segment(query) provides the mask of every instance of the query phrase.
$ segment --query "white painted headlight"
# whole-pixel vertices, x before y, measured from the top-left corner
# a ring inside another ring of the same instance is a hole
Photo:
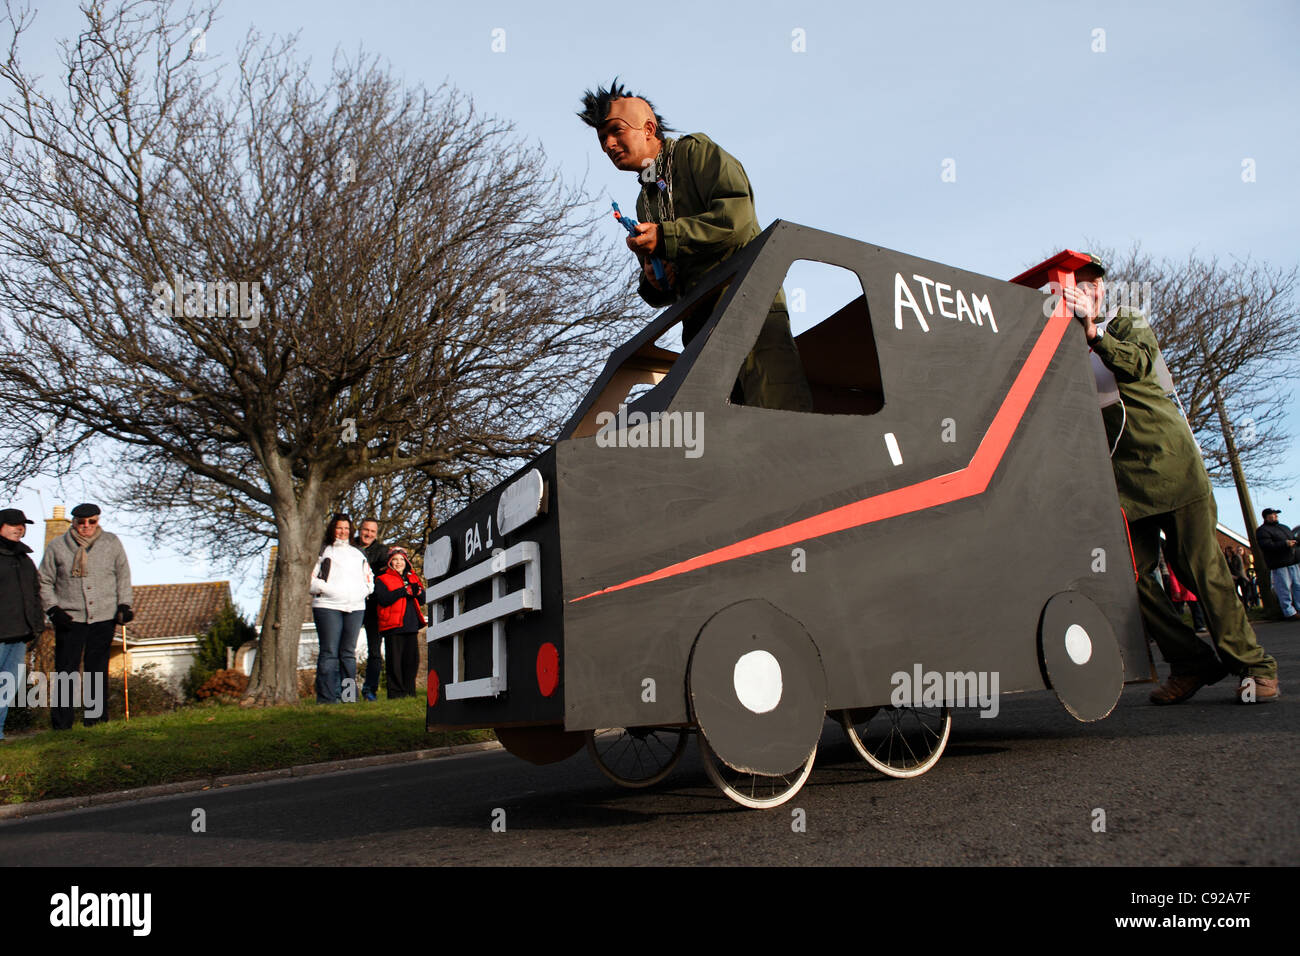
[[[452,546],[450,537],[444,535],[427,546],[425,550],[423,568],[426,579],[431,580],[447,573],[450,565],[452,554]]]
[[[544,501],[544,480],[537,469],[532,469],[523,476],[509,485],[502,493],[496,509],[497,525],[499,532],[503,535],[511,533],[524,525],[541,513]]]

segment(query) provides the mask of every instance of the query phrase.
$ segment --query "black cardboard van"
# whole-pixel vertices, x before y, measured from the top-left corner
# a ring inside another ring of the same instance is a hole
[[[434,531],[424,559],[430,599],[428,728],[494,728],[506,749],[538,763],[565,758],[586,744],[604,773],[628,786],[661,780],[697,731],[711,779],[731,798],[747,806],[775,806],[795,794],[809,774],[827,713],[838,717],[863,758],[891,776],[914,776],[934,766],[947,742],[953,705],[971,704],[971,694],[1051,689],[1078,720],[1097,720],[1111,712],[1124,683],[1155,676],[1140,623],[1132,555],[1112,476],[1087,347],[1078,324],[1037,289],[1051,281],[1066,285],[1086,258],[1067,251],[1010,283],[779,220],[616,351],[553,447]],[[797,259],[828,263],[855,273],[864,293],[795,339],[815,401],[812,414],[735,403],[735,380],[787,271]],[[655,342],[683,321],[700,330],[679,354]]]

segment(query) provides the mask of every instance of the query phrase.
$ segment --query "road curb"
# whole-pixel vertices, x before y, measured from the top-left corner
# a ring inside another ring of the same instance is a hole
[[[197,779],[150,786],[89,795],[87,799],[90,807],[127,802],[145,796],[163,796],[205,789],[209,784],[210,780]],[[44,802],[39,800],[34,806]]]
[[[263,782],[275,779],[287,778],[293,776],[293,768],[281,768],[274,770],[242,773],[216,777],[211,782],[212,788],[217,789]]]
[[[483,742],[299,765],[271,770],[219,776],[113,791],[0,806],[0,821],[185,793],[250,785],[267,781],[320,775],[379,766],[415,762],[472,753],[504,749],[498,741]]]

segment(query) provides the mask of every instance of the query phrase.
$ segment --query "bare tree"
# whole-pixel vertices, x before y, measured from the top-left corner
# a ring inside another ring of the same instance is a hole
[[[340,501],[340,509],[348,513],[358,522],[372,517],[380,525],[380,539],[390,545],[400,545],[412,550],[410,556],[417,570],[422,570],[422,552],[436,526],[460,510],[474,497],[508,477],[524,459],[502,459],[482,462],[482,466],[465,475],[435,474],[430,470],[410,469],[377,479],[359,483]]]
[[[531,455],[572,402],[574,389],[627,331],[626,276],[593,205],[549,171],[542,151],[519,143],[506,123],[481,116],[456,90],[406,90],[371,58],[336,59],[326,85],[316,86],[290,41],[247,36],[227,71],[216,67],[203,48],[213,9],[177,16],[163,0],[134,0],[106,10],[98,3],[83,4],[84,31],[61,49],[65,69],[57,95],[44,92],[19,61],[27,14],[8,10],[12,38],[0,77],[8,92],[0,111],[0,400],[17,421],[0,433],[0,479],[11,486],[33,473],[66,474],[93,453],[115,460],[116,493],[191,517],[161,527],[224,558],[252,554],[271,536],[278,542],[274,587],[250,693],[260,703],[295,701],[297,649],[309,577],[326,514],[356,486],[407,472],[454,487],[486,464]]]

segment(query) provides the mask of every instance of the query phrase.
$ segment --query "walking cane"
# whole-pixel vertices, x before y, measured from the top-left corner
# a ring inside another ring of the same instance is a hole
[[[129,721],[129,655],[127,647],[127,634],[126,625],[122,623],[123,659],[124,693],[124,704],[125,720]]]

